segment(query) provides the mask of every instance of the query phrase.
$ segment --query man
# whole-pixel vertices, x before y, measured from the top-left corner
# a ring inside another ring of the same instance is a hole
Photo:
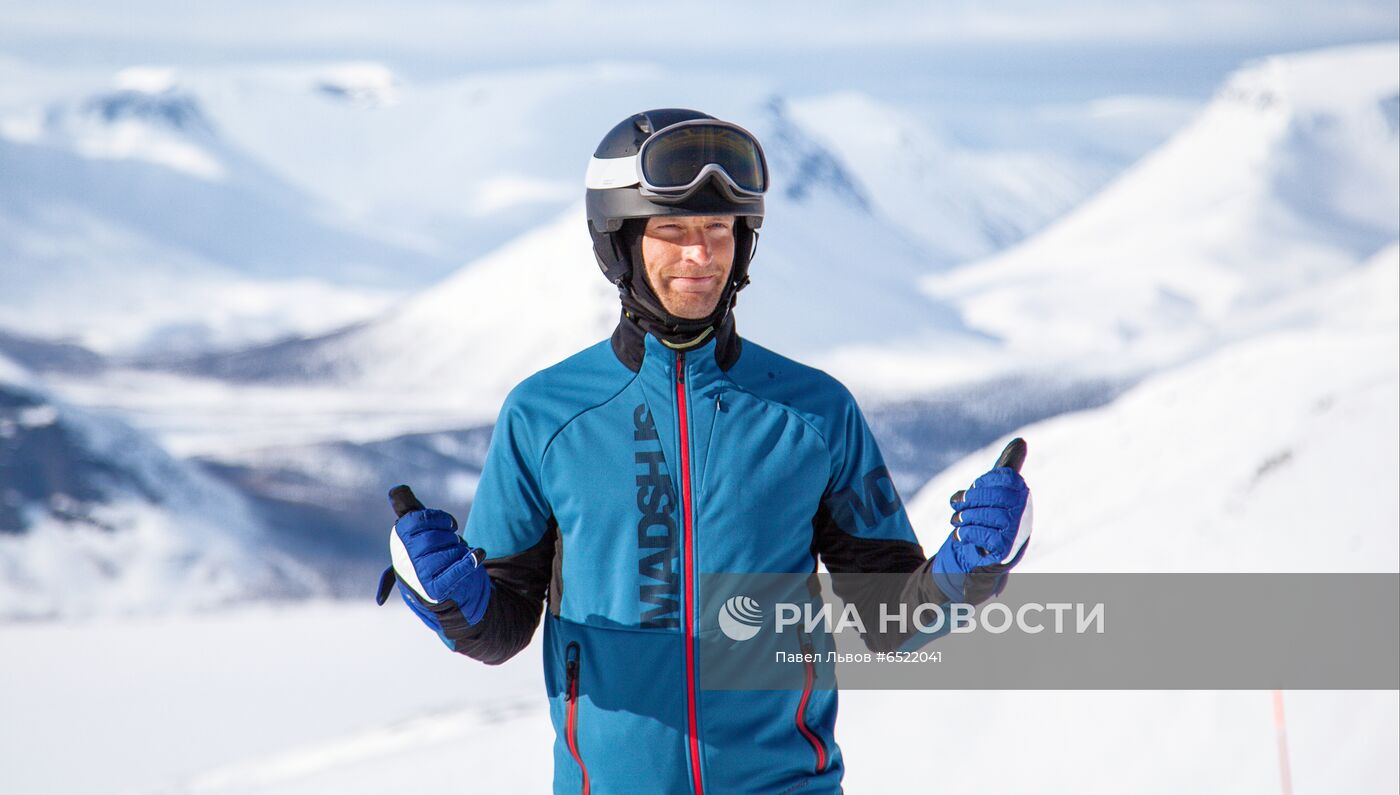
[[[955,529],[933,560],[925,558],[864,419],[848,391],[831,377],[738,337],[732,312],[737,292],[747,284],[769,178],[762,147],[747,131],[697,111],[668,109],[642,112],[620,123],[601,141],[587,172],[587,214],[598,264],[619,290],[623,312],[612,337],[526,379],[504,401],[464,533],[449,514],[408,504],[390,537],[394,565],[381,586],[381,603],[397,574],[404,600],[450,649],[493,665],[507,660],[531,641],[545,600],[545,677],[555,731],[554,792],[839,793],[844,767],[834,735],[835,690],[704,691],[697,685],[698,577],[709,572],[814,572],[819,557],[831,573],[904,572],[913,595],[931,601],[976,601],[998,586],[1024,550],[1027,488],[1012,466],[994,469],[953,500]]]

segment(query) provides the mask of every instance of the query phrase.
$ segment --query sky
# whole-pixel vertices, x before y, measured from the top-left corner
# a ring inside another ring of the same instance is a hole
[[[602,50],[645,58],[661,50],[687,56],[833,47],[972,44],[1010,46],[1027,43],[1100,44],[1254,44],[1277,49],[1304,42],[1394,36],[1400,16],[1395,4],[1373,0],[1243,2],[1236,0],[1160,0],[1129,3],[1095,0],[1069,2],[929,3],[900,0],[873,5],[825,0],[755,4],[722,0],[687,6],[630,0],[602,4],[571,0],[530,0],[508,3],[427,1],[321,0],[291,4],[268,0],[193,3],[176,0],[140,0],[119,4],[90,0],[38,4],[5,0],[0,6],[7,22],[1,41],[90,42],[89,55],[101,55],[103,45],[200,47],[226,52],[275,52],[282,48],[353,47],[405,49],[451,58],[476,57],[497,64],[514,56],[533,58],[545,50],[592,57]],[[718,22],[712,31],[697,25],[698,17]]]
[[[1128,3],[1094,0],[1069,2],[893,2],[858,4],[828,0],[755,4],[725,0],[687,6],[631,0],[603,4],[569,0],[528,0],[508,3],[362,0],[195,2],[165,0],[33,2],[0,0],[0,50],[37,61],[95,65],[137,60],[220,61],[358,55],[388,59],[423,70],[608,59],[700,63],[723,70],[763,68],[790,58],[811,65],[809,54],[819,52],[833,75],[866,62],[925,58],[1013,65],[1051,52],[1072,63],[1076,52],[1123,50],[1165,54],[1189,48],[1196,51],[1274,52],[1346,42],[1395,38],[1400,30],[1400,11],[1393,2],[1370,0],[1241,2],[1237,0],[1156,0]],[[1159,71],[1174,72],[1186,65],[1162,60]],[[888,82],[904,82],[902,74],[886,74]]]

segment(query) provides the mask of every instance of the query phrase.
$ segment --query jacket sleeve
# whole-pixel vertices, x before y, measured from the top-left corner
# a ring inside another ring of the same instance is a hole
[[[552,579],[559,533],[537,475],[544,430],[531,425],[529,413],[522,409],[518,386],[507,398],[494,429],[482,473],[463,534],[468,543],[485,551],[484,565],[493,581],[493,591],[483,618],[476,625],[464,625],[449,633],[455,651],[489,664],[501,664],[529,645],[537,628]]]
[[[912,633],[881,633],[879,605],[942,603],[950,601],[934,584],[930,564],[913,530],[906,511],[871,431],[853,398],[843,390],[846,400],[837,422],[828,428],[827,442],[832,454],[832,476],[813,520],[814,549],[830,574],[833,589],[844,602],[855,605],[868,632],[863,636],[870,650],[887,651],[899,648]],[[871,574],[903,574],[908,576],[867,577]]]

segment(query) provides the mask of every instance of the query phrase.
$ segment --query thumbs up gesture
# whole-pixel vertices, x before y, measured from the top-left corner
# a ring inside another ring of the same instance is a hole
[[[456,519],[444,511],[425,508],[407,486],[398,486],[390,492],[390,504],[399,518],[389,533],[391,565],[382,575],[376,601],[383,604],[397,581],[401,595],[411,609],[451,647],[466,628],[482,620],[493,589],[490,577],[482,562],[485,552],[469,546],[460,536]]]
[[[1026,443],[1017,437],[1007,445],[993,468],[975,480],[971,486],[952,495],[950,504],[954,511],[951,520],[953,530],[934,557],[932,571],[938,588],[953,601],[980,601],[1004,588],[1005,573],[1015,566],[1024,554],[1031,534],[1032,512],[1030,492],[1019,471],[1026,455]],[[968,575],[989,575],[996,581],[989,583],[986,577]]]

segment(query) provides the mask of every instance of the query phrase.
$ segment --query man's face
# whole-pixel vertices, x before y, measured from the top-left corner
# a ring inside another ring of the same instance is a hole
[[[688,216],[684,217],[653,217],[649,219],[642,242],[642,251],[647,279],[666,310],[674,316],[687,319],[704,319],[715,309],[731,271],[735,254],[734,216]]]

